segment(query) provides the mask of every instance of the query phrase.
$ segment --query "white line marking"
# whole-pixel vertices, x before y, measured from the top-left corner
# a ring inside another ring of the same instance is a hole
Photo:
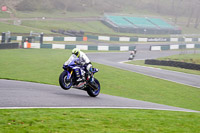
[[[156,69],[161,70],[165,70],[163,69],[154,67],[144,66],[141,65],[129,64],[125,62],[132,62],[129,60],[127,61],[122,61],[117,63],[123,64],[132,65],[146,68]]]
[[[121,67],[112,66],[114,67],[129,71],[134,72],[140,74],[142,74],[147,76],[156,78],[161,79],[168,81],[171,81],[172,82],[181,84],[193,87],[198,88],[200,88],[199,86],[192,85],[184,83],[171,80],[163,78],[162,78],[155,76],[150,75],[142,73],[143,72],[138,72],[126,69],[120,68]],[[135,65],[136,66],[149,68],[154,69],[167,71],[171,71],[169,70],[158,68],[150,67],[138,65]],[[129,65],[133,65],[135,64],[128,64],[123,62],[130,62],[128,61],[123,61],[121,62],[117,62],[119,63]],[[181,72],[174,71],[172,72],[185,74],[189,75],[193,75],[194,74],[190,74]]]
[[[194,76],[195,74],[186,73],[182,72],[179,72],[177,71],[164,69],[155,67],[145,66],[140,65],[130,64],[129,64],[125,62],[130,62],[130,60],[126,61],[122,61],[117,63],[123,64],[132,65],[146,68],[159,69],[159,70],[170,71],[168,72],[173,71],[175,73],[183,74],[192,75]],[[138,60],[140,60],[139,58]],[[197,74],[197,76],[198,76],[198,75]]]
[[[149,110],[156,110],[169,111],[173,111],[188,112],[193,112],[200,113],[199,111],[197,111],[186,109],[187,110],[181,109],[169,109],[153,108],[148,108],[132,107],[100,107],[96,106],[98,107],[0,107],[0,109],[134,109]]]

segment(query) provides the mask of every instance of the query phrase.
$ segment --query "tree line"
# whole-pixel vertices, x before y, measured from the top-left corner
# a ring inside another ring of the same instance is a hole
[[[53,11],[57,10],[75,12],[84,12],[84,11],[104,13],[119,13],[123,12],[124,14],[128,10],[134,14],[134,12],[142,12],[144,11],[160,15],[167,15],[172,17],[175,24],[178,23],[179,18],[182,17],[186,17],[188,21],[184,23],[187,27],[194,26],[194,28],[198,28],[199,27],[200,19],[200,0],[123,0],[125,1],[119,0],[15,0],[16,5],[14,7],[16,10],[21,11],[31,11],[42,10]],[[1,3],[5,2],[10,3],[15,2],[12,0],[0,0]]]

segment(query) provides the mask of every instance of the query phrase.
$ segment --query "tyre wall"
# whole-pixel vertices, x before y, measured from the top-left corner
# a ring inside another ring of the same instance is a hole
[[[177,67],[188,69],[196,70],[200,70],[200,65],[199,64],[187,63],[183,62],[171,61],[158,60],[152,59],[147,59],[149,60],[145,60],[145,64],[154,65],[168,66]]]
[[[2,43],[4,44],[0,44],[0,49],[15,49],[19,48],[19,43]]]

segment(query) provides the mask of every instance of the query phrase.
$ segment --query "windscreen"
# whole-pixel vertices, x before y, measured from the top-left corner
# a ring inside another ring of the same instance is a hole
[[[73,60],[77,59],[77,56],[73,54],[72,54],[68,60],[63,64],[65,65],[69,65]]]

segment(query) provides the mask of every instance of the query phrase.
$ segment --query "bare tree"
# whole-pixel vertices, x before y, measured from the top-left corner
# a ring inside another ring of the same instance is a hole
[[[155,3],[155,8],[157,13],[160,13],[160,0],[156,0],[154,1]]]
[[[192,20],[193,14],[194,16],[195,6],[195,0],[191,0],[193,1],[190,1],[188,6],[188,10],[190,13],[189,14],[188,21],[186,27],[190,27],[190,24]]]
[[[175,12],[175,0],[171,0],[171,11],[174,12]]]
[[[196,4],[196,18],[194,28],[196,28],[197,29],[199,25],[200,21],[200,12],[199,14],[200,10],[200,0],[196,0],[195,4],[196,2],[195,6]]]
[[[174,23],[176,24],[178,21],[178,19],[180,15],[179,16],[180,12],[182,12],[180,8],[182,5],[183,7],[183,0],[173,0],[173,4],[174,8],[173,6],[174,10],[174,14],[173,12],[174,18]]]

